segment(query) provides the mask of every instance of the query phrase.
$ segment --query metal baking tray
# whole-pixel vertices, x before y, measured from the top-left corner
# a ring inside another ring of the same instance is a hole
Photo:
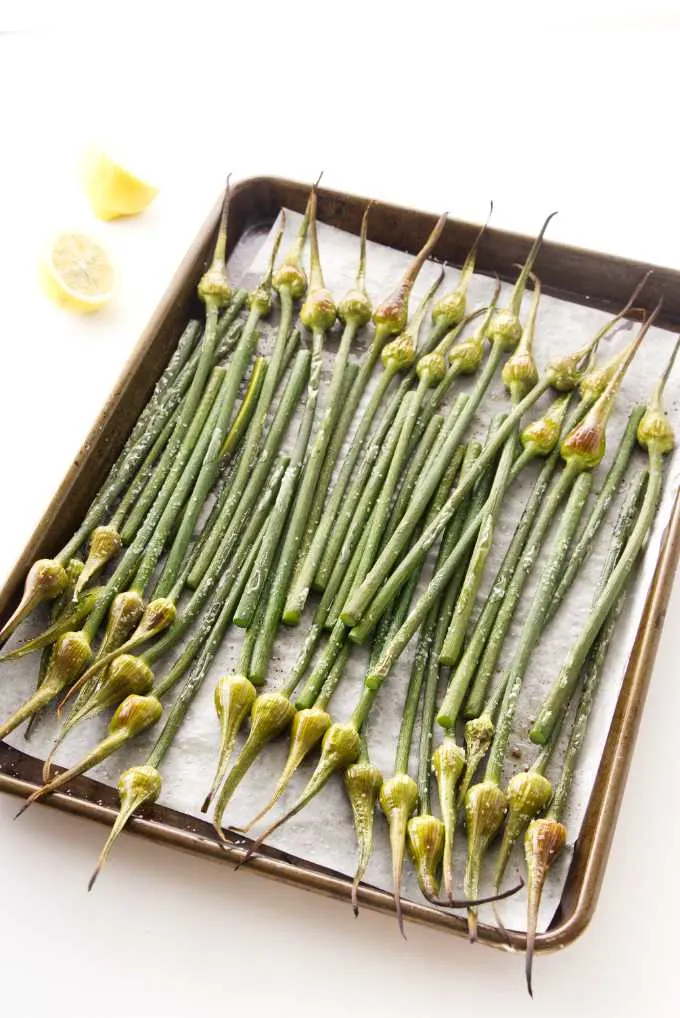
[[[0,621],[7,617],[19,598],[26,572],[35,559],[53,554],[74,532],[116,458],[168,360],[187,318],[198,311],[196,289],[214,240],[220,210],[216,207],[179,267],[79,453],[0,592]],[[593,915],[606,864],[680,550],[680,495],[664,537],[653,580],[560,904],[548,930],[537,938],[537,951],[549,951],[569,945],[583,930]],[[643,273],[652,267],[655,272],[646,289],[649,308],[663,295],[663,313],[657,323],[670,329],[680,323],[680,272],[548,242],[540,250],[539,269],[544,292],[614,312],[620,308]],[[282,206],[303,212],[309,186],[284,179],[260,177],[239,182],[232,190],[228,239],[231,249],[247,231],[269,228]],[[238,862],[244,853],[242,836],[225,850],[217,844],[211,824],[158,804],[144,809],[129,822],[129,829],[146,837],[224,862]],[[266,846],[249,866],[271,878],[348,901],[351,879],[334,871]],[[430,214],[383,203],[372,210],[369,238],[414,253],[435,221]],[[119,807],[115,790],[83,776],[47,800],[49,805],[111,825]],[[479,252],[477,271],[513,279],[513,266],[525,259],[532,241],[523,236],[488,228]],[[42,761],[0,741],[0,790],[25,797],[41,784]],[[366,198],[323,190],[319,194],[319,220],[358,235]],[[433,255],[460,266],[479,227],[451,219]],[[465,920],[422,903],[404,901],[404,915],[411,920],[466,937]],[[361,904],[385,913],[394,914],[393,896],[376,888],[361,886]],[[494,947],[508,942],[494,927],[481,924],[478,939]],[[524,948],[525,934],[509,933],[514,947]]]

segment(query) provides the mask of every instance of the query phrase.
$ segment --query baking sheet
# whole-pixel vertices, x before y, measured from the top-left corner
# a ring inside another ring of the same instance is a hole
[[[644,560],[628,599],[611,648],[565,820],[570,840],[546,887],[538,929],[545,930],[559,903],[575,840],[584,815],[668,519],[678,481],[678,454],[669,457],[664,496]],[[218,729],[211,698],[216,675],[236,668],[242,633],[232,628],[163,766],[162,804],[196,816],[212,776],[218,744]],[[616,508],[612,508],[595,550],[533,658],[525,683],[511,744],[521,755],[508,761],[505,777],[531,763],[537,750],[526,739],[529,723],[589,611],[592,592],[600,573]],[[355,848],[350,809],[339,779],[334,779],[317,799],[272,838],[272,844],[297,856],[348,874],[353,873]],[[536,345],[537,361],[543,367],[550,355],[578,347],[598,330],[608,317],[595,309],[544,296],[540,306]],[[597,493],[633,402],[646,398],[674,343],[671,333],[652,328],[629,373],[608,430],[609,453],[597,472],[593,493]],[[392,772],[394,749],[414,647],[414,640],[380,693],[367,730],[372,759],[388,777]],[[260,758],[234,798],[226,820],[236,825],[244,824],[268,798],[286,756],[288,742],[279,739]],[[352,284],[358,250],[358,238],[321,223],[319,235],[325,280],[338,300]],[[516,484],[508,497],[478,600],[482,604],[536,475],[537,466]],[[411,257],[380,245],[368,244],[367,288],[375,301],[390,293]],[[5,665],[0,691],[0,713],[5,717],[32,691],[35,679],[35,658]],[[266,265],[271,235],[252,260],[254,238],[244,236],[229,261],[233,281],[251,287]],[[352,654],[344,680],[331,705],[333,716],[344,721],[354,704],[366,665],[366,653],[359,647]],[[158,731],[149,732],[89,773],[113,785],[122,769],[143,760]],[[272,688],[286,674],[297,653],[309,614],[300,629],[281,628],[269,676]],[[107,721],[100,717],[80,726],[56,755],[56,762],[66,766],[76,761],[103,733]],[[389,854],[384,820],[378,812],[374,855],[365,880],[387,890],[391,888]],[[490,417],[508,405],[501,386],[496,386],[484,402],[472,431],[483,440]],[[524,930],[526,903],[522,894],[502,904],[503,921],[513,929]],[[30,743],[30,752],[44,757],[58,726],[51,716],[40,725]],[[469,287],[469,309],[487,303],[495,282],[475,275]],[[440,271],[439,265],[426,264],[414,289],[412,308]],[[282,800],[281,810],[291,804],[311,772],[313,761],[303,767]],[[405,868],[404,897],[421,900],[409,862]],[[673,420],[677,422],[677,373],[669,381],[668,403]],[[519,611],[499,667],[507,660],[526,612]],[[300,216],[289,211],[283,249],[296,233]],[[630,337],[623,329],[605,347],[604,357],[619,349]],[[327,344],[326,377],[330,374],[339,331],[338,326]],[[461,878],[464,860],[464,831],[460,831],[456,852],[456,874]],[[44,618],[26,625],[14,640],[21,640],[44,625]],[[456,285],[458,270],[448,268],[440,294]],[[522,601],[527,609],[540,571],[536,569]],[[275,323],[264,330],[260,349],[269,351]],[[21,729],[7,738],[9,743],[23,750],[26,746]],[[547,775],[554,778],[560,770],[561,746],[555,755]],[[513,880],[513,867],[522,867],[516,852],[507,880]],[[366,335],[357,342],[357,354],[366,347]],[[494,921],[490,910],[481,909],[481,917]],[[646,458],[640,453],[634,465],[641,468]],[[474,383],[454,387],[453,395]]]

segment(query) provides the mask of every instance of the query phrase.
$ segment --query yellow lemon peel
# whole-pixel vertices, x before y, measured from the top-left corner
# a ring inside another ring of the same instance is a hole
[[[79,313],[91,313],[106,305],[113,295],[116,278],[115,271],[103,247],[87,234],[75,232],[58,233],[53,239],[41,264],[41,279],[45,292],[60,306]]]
[[[95,214],[99,219],[107,221],[118,217],[135,215],[146,209],[158,193],[158,189],[134,175],[116,162],[104,152],[96,150],[90,153],[84,163],[84,187]]]

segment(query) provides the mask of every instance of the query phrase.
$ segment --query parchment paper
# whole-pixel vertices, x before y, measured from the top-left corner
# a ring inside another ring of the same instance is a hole
[[[664,496],[647,549],[632,585],[611,646],[565,818],[569,843],[548,879],[538,929],[545,930],[559,903],[574,846],[584,815],[677,488],[680,460],[677,453],[668,457]],[[511,745],[519,755],[508,758],[506,777],[532,763],[538,749],[527,740],[529,724],[589,612],[593,591],[599,577],[620,498],[601,530],[595,549],[533,657],[522,692]],[[161,803],[197,817],[213,773],[218,745],[218,726],[211,698],[216,676],[236,668],[242,634],[233,626],[164,763]],[[354,871],[355,847],[351,813],[340,779],[335,778],[307,808],[276,834],[271,843],[304,859],[350,874]],[[633,403],[646,400],[673,346],[672,334],[652,328],[626,379],[608,430],[608,453],[596,476],[590,504],[599,489]],[[596,309],[544,296],[540,304],[536,344],[537,361],[542,368],[550,356],[577,348],[594,335],[608,317]],[[381,690],[367,729],[371,757],[387,778],[393,771],[395,745],[416,637]],[[225,819],[238,826],[247,822],[267,800],[286,757],[288,740],[277,740],[262,755],[235,796]],[[358,252],[358,238],[321,223],[319,236],[325,281],[338,299],[352,286]],[[479,612],[540,465],[516,482],[507,499],[476,606]],[[368,245],[367,289],[375,302],[389,294],[411,259],[407,254],[372,243]],[[0,689],[0,714],[4,717],[24,700],[34,687],[37,659],[31,657],[3,667]],[[229,263],[233,281],[251,287],[264,270],[272,235],[268,235],[248,269],[253,237],[241,239]],[[357,647],[349,662],[345,678],[331,705],[333,716],[344,721],[353,707],[366,668],[367,654]],[[89,773],[112,786],[124,768],[143,761],[158,732],[159,726]],[[300,628],[280,630],[268,682],[272,689],[293,663],[311,616],[309,609]],[[78,727],[56,755],[56,763],[70,766],[103,734],[107,721],[101,716]],[[375,851],[365,879],[369,883],[391,891],[389,852],[384,818],[376,815]],[[509,403],[499,383],[483,403],[472,432],[483,441],[490,418]],[[526,589],[498,668],[507,662],[531,600],[540,571],[540,562]],[[41,722],[30,743],[31,754],[46,755],[58,727],[52,715]],[[526,896],[519,894],[500,906],[508,928],[525,929]],[[495,285],[491,279],[475,275],[469,287],[468,310],[487,303]],[[291,805],[311,773],[316,757],[302,768],[282,800],[281,810]],[[440,271],[438,264],[426,263],[414,289],[411,310]],[[668,386],[667,401],[673,422],[679,426],[677,369]],[[403,893],[406,898],[421,900],[411,865],[406,861]],[[462,880],[465,851],[463,829],[458,833],[455,862],[457,879]],[[602,350],[607,357],[627,342],[631,333],[623,328]],[[282,251],[295,234],[301,217],[289,211]],[[328,342],[325,369],[328,380],[339,334],[338,325]],[[15,643],[43,627],[45,615],[24,625]],[[440,295],[455,287],[459,271],[447,268]],[[547,775],[555,780],[560,772],[563,747],[558,747]],[[275,321],[264,327],[260,350],[270,350]],[[517,848],[506,877],[509,883],[523,867]],[[7,742],[21,749],[27,748],[21,728]],[[474,383],[464,382],[450,392],[446,407],[456,393]],[[357,356],[367,347],[366,333],[357,341]],[[646,457],[637,452],[632,467],[640,470]],[[549,394],[529,417],[534,418],[552,398]],[[480,918],[494,922],[491,910],[482,908]],[[487,872],[494,861],[495,849],[489,854]],[[413,752],[410,772],[415,776],[416,760]],[[541,561],[552,547],[548,537]],[[164,671],[164,662],[158,663],[157,675]],[[500,303],[511,291],[506,285]],[[289,446],[297,429],[292,425]]]

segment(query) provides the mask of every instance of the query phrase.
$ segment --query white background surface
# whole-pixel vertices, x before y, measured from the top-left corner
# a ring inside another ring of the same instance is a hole
[[[37,4],[0,4],[0,29],[27,29],[0,36],[0,272],[2,477],[0,574],[6,574],[71,460],[175,268],[230,170],[239,177],[268,172],[311,180],[323,168],[327,185],[480,221],[492,196],[495,225],[534,233],[547,211],[560,208],[550,237],[680,267],[676,145],[678,17],[658,3],[569,3],[562,12],[541,13],[541,5],[477,3],[467,15],[450,4],[242,4],[218,15],[207,4],[193,2],[174,20],[165,4],[107,5],[106,21],[95,4],[70,19],[70,3],[44,13]],[[99,827],[37,807],[14,826],[15,801],[0,796],[0,990],[7,1015],[169,1018],[224,1008],[279,1015],[408,1015],[456,1010],[512,1016],[550,1008],[554,1015],[677,1015],[677,871],[680,701],[676,665],[680,648],[677,593],[672,601],[600,903],[588,933],[561,955],[537,959],[535,1004],[524,995],[521,960],[414,927],[402,943],[393,922],[365,913],[355,922],[348,907],[125,836],[94,894],[84,887],[103,836]],[[36,255],[48,231],[74,223],[99,231],[121,267],[120,300],[96,320],[71,319],[44,302],[35,285]],[[150,213],[132,222],[94,225],[77,187],[76,166],[85,145],[98,138],[111,139],[163,187]]]

